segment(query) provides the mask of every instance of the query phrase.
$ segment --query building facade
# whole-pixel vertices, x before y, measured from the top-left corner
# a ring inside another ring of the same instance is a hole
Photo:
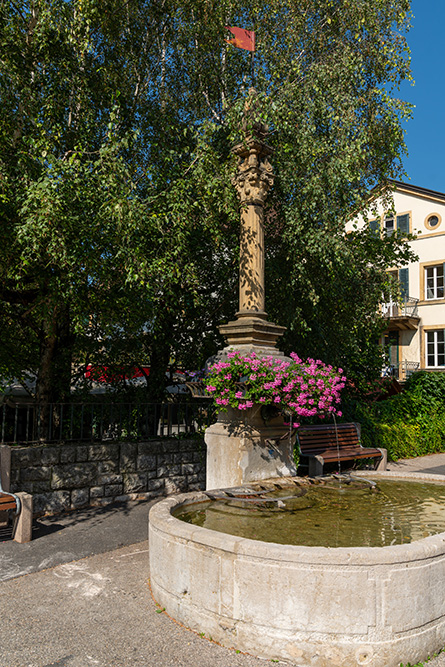
[[[386,211],[383,202],[377,201],[377,212],[365,218],[361,216],[355,221],[360,226],[369,226],[371,233],[391,235],[395,230],[416,235],[416,239],[409,243],[418,257],[417,261],[406,266],[392,269],[389,273],[400,282],[401,301],[382,304],[382,313],[389,323],[384,337],[389,358],[385,372],[403,381],[415,370],[445,371],[445,194],[412,185],[394,181],[393,209]]]

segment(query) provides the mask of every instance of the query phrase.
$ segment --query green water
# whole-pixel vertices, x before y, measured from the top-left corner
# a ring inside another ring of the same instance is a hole
[[[340,483],[335,481],[317,485],[306,484],[244,499],[237,498],[216,500],[181,506],[173,513],[176,517],[186,522],[220,532],[252,539],[283,544],[332,547],[387,546],[412,542],[445,531],[445,485],[438,483],[425,483],[409,481],[387,481],[378,481],[376,488],[364,482]]]

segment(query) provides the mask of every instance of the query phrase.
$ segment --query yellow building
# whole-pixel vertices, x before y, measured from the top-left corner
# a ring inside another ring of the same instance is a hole
[[[403,381],[414,371],[420,369],[436,371],[445,371],[445,194],[412,185],[394,181],[393,209],[388,211],[388,204],[377,200],[377,213],[369,215],[366,219],[361,215],[355,222],[360,226],[368,225],[375,233],[392,234],[397,229],[402,232],[416,235],[416,239],[409,242],[419,261],[389,272],[401,282],[402,303],[391,302],[382,305],[382,313],[389,321],[384,341],[389,345],[388,367],[384,370]]]

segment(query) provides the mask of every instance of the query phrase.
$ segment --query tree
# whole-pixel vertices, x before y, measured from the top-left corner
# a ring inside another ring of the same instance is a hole
[[[410,112],[406,104],[392,96],[400,81],[409,76],[409,62],[402,32],[409,26],[409,0],[277,0],[273,3],[202,0],[99,0],[39,0],[19,2],[4,0],[0,7],[0,191],[1,239],[0,256],[2,332],[5,345],[0,354],[0,367],[5,377],[35,371],[37,378],[36,397],[41,401],[59,400],[69,393],[73,362],[105,362],[126,329],[118,363],[130,365],[150,361],[148,396],[155,399],[162,392],[167,362],[199,363],[222,343],[215,327],[234,311],[237,257],[238,204],[230,181],[236,165],[229,146],[240,137],[240,121],[250,74],[249,54],[227,45],[225,25],[243,25],[256,29],[255,84],[260,93],[264,117],[270,122],[277,185],[269,202],[268,233],[269,311],[277,322],[290,326],[287,345],[303,342],[310,351],[317,323],[330,316],[325,332],[343,322],[352,322],[351,347],[359,345],[350,302],[337,300],[336,316],[328,309],[329,285],[338,285],[337,274],[344,277],[359,248],[361,255],[355,279],[361,282],[373,266],[373,291],[361,290],[361,313],[374,311],[388,259],[407,255],[402,243],[370,243],[358,234],[345,243],[343,231],[345,218],[365,205],[370,187],[400,176],[404,146],[401,122]],[[332,339],[323,349],[330,358],[337,354]],[[138,340],[136,356],[127,345]]]

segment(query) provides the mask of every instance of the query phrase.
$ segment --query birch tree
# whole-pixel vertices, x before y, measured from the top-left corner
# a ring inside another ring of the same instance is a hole
[[[346,217],[365,206],[370,188],[401,176],[404,147],[402,125],[410,107],[398,98],[397,87],[409,74],[409,59],[404,34],[409,25],[409,0],[277,0],[272,3],[258,1],[174,0],[1,0],[0,5],[0,335],[0,371],[5,378],[33,372],[37,377],[36,396],[40,402],[57,401],[69,395],[73,369],[90,361],[151,366],[147,397],[161,396],[167,364],[198,365],[221,344],[216,325],[234,315],[238,257],[238,203],[230,180],[236,167],[230,148],[240,137],[244,98],[251,83],[251,55],[227,44],[227,24],[256,30],[255,79],[264,117],[269,123],[276,179],[267,217],[268,308],[275,321],[289,326],[287,346],[324,349],[329,357],[339,356],[333,340],[321,346],[315,332],[318,314],[328,313],[329,283],[333,286],[360,247],[357,278],[367,265],[375,266],[371,300],[363,293],[361,316],[355,317],[345,298],[345,321],[352,323],[351,337],[365,310],[370,321],[388,262],[406,259],[406,247],[400,239],[370,245],[363,237],[345,245],[343,227]]]

